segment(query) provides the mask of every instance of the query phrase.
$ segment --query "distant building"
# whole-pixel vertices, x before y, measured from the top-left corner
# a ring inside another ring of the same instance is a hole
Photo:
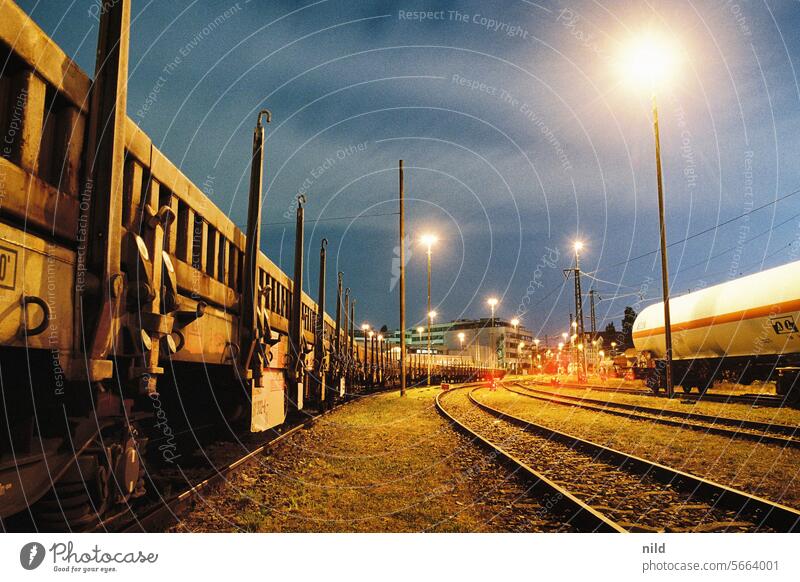
[[[513,369],[529,366],[534,339],[531,332],[522,326],[513,327],[508,320],[496,317],[492,326],[492,318],[484,318],[476,320],[459,320],[443,323],[434,323],[431,327],[431,352],[435,354],[460,356],[476,363]],[[417,332],[417,328],[406,329],[406,343],[409,353],[428,353],[428,339],[426,326],[422,326],[422,333]],[[400,331],[387,332],[386,338],[387,342],[394,345],[400,345]],[[520,351],[520,343],[524,344]],[[463,333],[463,343],[460,337]]]

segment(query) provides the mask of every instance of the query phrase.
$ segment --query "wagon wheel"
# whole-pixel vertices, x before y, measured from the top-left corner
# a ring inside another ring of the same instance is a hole
[[[654,370],[653,372],[647,375],[646,382],[647,387],[654,393],[657,394],[659,393],[661,382],[660,376],[658,372]]]
[[[36,526],[41,531],[86,531],[101,521],[111,502],[109,483],[109,470],[105,463],[105,455],[100,453],[86,453],[81,455],[58,481],[53,489],[31,507]]]

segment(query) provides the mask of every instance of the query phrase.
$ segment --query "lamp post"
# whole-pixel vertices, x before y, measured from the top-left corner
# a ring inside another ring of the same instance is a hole
[[[416,374],[419,375],[420,370],[421,366],[420,353],[419,348],[417,348],[416,369]],[[425,329],[423,326],[419,326],[415,329],[419,335],[419,342],[421,346],[423,342],[423,334]]]
[[[428,386],[432,385],[431,384],[431,372],[432,352],[431,329],[433,320],[437,315],[437,311],[429,311],[427,315],[428,319],[427,340],[428,363],[427,366],[427,378]],[[430,303],[430,295],[429,297],[429,305]]]
[[[489,343],[490,351],[493,355],[493,360],[496,366],[496,360],[497,356],[496,351],[496,346],[493,345],[493,341],[495,320],[495,309],[498,303],[499,303],[498,299],[494,297],[487,298],[487,303],[490,307],[491,311],[491,319],[489,335]]]
[[[431,322],[431,315],[432,311],[431,302],[431,280],[432,258],[432,246],[437,242],[438,238],[432,234],[426,234],[421,237],[420,242],[427,246],[427,302],[428,324],[428,364],[427,373],[428,385],[430,385],[430,376]]]
[[[580,270],[580,252],[584,246],[582,241],[578,240],[573,243],[573,247],[575,255],[574,282],[575,282],[575,299],[576,319],[573,323],[577,334],[580,339],[581,346],[585,339],[585,332],[581,283]],[[581,349],[578,354],[579,358],[579,376],[586,377],[586,362],[585,353]]]
[[[515,364],[515,373],[518,374],[519,372],[519,361],[522,355],[522,352],[526,344],[522,341],[520,341],[518,345],[517,356]]]
[[[664,197],[658,112],[656,94],[657,85],[665,80],[678,63],[678,52],[667,40],[650,33],[633,39],[623,52],[621,62],[625,77],[648,87],[651,93],[653,132],[654,136],[659,219],[660,247],[662,279],[662,290],[665,343],[665,381],[667,394],[670,398],[674,396],[672,361],[672,346],[671,323],[669,300],[669,286]]]

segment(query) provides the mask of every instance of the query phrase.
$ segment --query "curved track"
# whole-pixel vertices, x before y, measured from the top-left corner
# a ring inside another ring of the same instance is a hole
[[[513,389],[504,384],[504,388],[518,395],[554,404],[573,407],[623,417],[629,419],[660,424],[738,439],[748,440],[766,444],[772,444],[784,447],[800,448],[800,428],[784,425],[669,410],[581,397],[540,390],[516,383],[523,391]]]
[[[451,421],[482,444],[498,452],[501,457],[522,467],[531,479],[539,481],[539,492],[562,496],[577,516],[586,521],[572,522],[585,531],[596,531],[600,524],[615,531],[800,531],[800,511],[738,490],[513,416],[479,401],[474,395],[480,388],[446,393],[437,398],[437,407]]]
[[[517,476],[530,482],[530,492],[543,501],[544,506],[561,515],[564,523],[583,532],[625,532],[625,529],[573,495],[563,487],[532,468],[519,458],[500,445],[484,437],[457,417],[443,404],[443,400],[467,389],[457,388],[451,391],[438,394],[435,401],[437,410],[459,430],[471,438],[477,443],[497,455],[500,460],[514,469]]]

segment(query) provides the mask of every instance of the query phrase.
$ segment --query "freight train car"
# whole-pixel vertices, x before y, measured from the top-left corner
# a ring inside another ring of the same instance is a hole
[[[85,528],[124,508],[145,491],[146,467],[171,462],[180,454],[175,440],[182,430],[195,438],[200,427],[222,420],[232,431],[262,431],[282,424],[290,412],[309,404],[320,407],[358,379],[357,361],[364,361],[353,342],[353,303],[333,320],[302,289],[303,200],[298,201],[295,272],[291,279],[259,250],[265,112],[259,114],[254,133],[247,229],[244,233],[154,145],[126,114],[130,1],[107,4],[100,23],[95,78],[90,80],[12,1],[0,4],[0,246],[0,527],[25,513],[39,530]],[[324,297],[324,245],[321,254],[320,297]]]
[[[800,261],[784,265],[670,299],[674,382],[688,392],[694,389],[704,391],[717,379],[725,378],[738,383],[749,384],[756,380],[775,379],[777,394],[797,397],[800,368],[800,334],[797,329],[800,318]],[[636,318],[633,329],[634,346],[649,359],[650,365],[647,375],[648,385],[657,391],[663,383],[662,369],[665,356],[665,335],[663,303],[649,305]]]

